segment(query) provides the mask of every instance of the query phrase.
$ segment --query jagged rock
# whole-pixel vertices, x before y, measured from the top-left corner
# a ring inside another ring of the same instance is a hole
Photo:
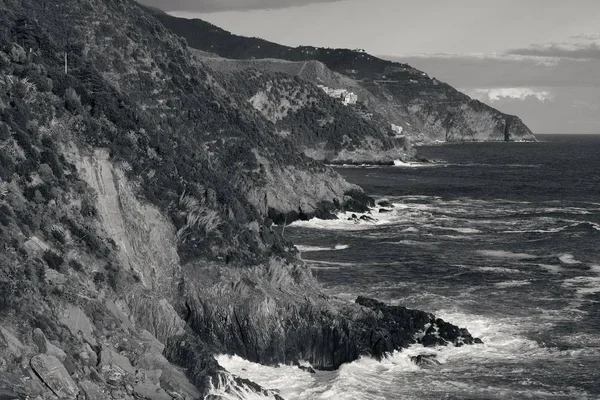
[[[35,355],[31,360],[31,366],[45,384],[51,389],[54,394],[60,398],[72,399],[80,392],[73,380],[69,375],[66,369],[60,361],[55,357],[44,354]]]
[[[18,375],[8,373],[0,372],[0,400],[10,400],[24,398],[27,392],[25,386],[21,380]]]
[[[392,203],[389,200],[385,199],[381,199],[376,202],[376,204],[379,206],[385,208],[392,208],[394,207]]]
[[[423,355],[412,356],[411,359],[412,362],[421,367],[440,365],[440,363],[436,358],[436,356],[431,354],[421,354]]]
[[[441,319],[437,318],[432,314],[417,310],[413,310],[400,306],[390,306],[376,300],[360,296],[355,302],[378,313],[379,319],[386,325],[391,327],[394,332],[410,342],[417,341],[425,346],[445,345],[450,344],[457,346],[461,346],[464,344],[470,344],[479,343],[481,340],[473,338],[467,329],[461,328],[446,322]],[[415,339],[415,335],[421,330],[425,330],[424,334]],[[390,335],[386,340],[393,339],[394,335]]]
[[[15,357],[19,357],[26,352],[26,348],[16,336],[6,327],[0,326],[0,348],[5,347],[8,351],[8,353]]]
[[[376,222],[377,220],[369,216],[365,215],[364,215],[359,218],[359,219],[366,222]]]
[[[80,362],[85,368],[94,367],[98,364],[98,356],[96,352],[86,343],[82,351],[80,351],[77,355]]]
[[[26,371],[27,377],[25,383],[26,391],[30,397],[35,396],[41,395],[48,391],[48,388],[40,378],[29,365]]]
[[[129,359],[110,349],[103,349],[100,354],[100,369],[105,376],[108,383],[115,385],[119,384],[128,376],[132,376],[135,374],[135,370],[131,364]]]
[[[83,339],[93,346],[97,345],[97,342],[94,336],[94,326],[83,310],[79,307],[71,305],[64,310],[59,321],[66,326],[73,335],[77,336],[81,335]]]
[[[39,352],[56,357],[58,359],[62,362],[64,362],[67,356],[65,352],[61,349],[48,341],[45,335],[41,329],[37,328],[33,331],[33,340],[37,347]]]
[[[163,373],[164,372],[160,369],[156,369],[156,370],[147,371],[143,371],[142,374],[142,381],[147,382],[154,383],[152,384],[158,385],[160,384],[160,380]]]
[[[103,376],[99,373],[98,372],[95,368],[91,367],[90,370],[89,377],[96,382],[104,384],[106,381]]]
[[[99,386],[89,381],[83,381],[79,384],[85,395],[87,400],[110,400],[110,396],[102,392]]]
[[[299,365],[298,368],[303,371],[307,372],[311,374],[316,374],[316,371],[310,366],[305,366]]]
[[[136,385],[133,390],[136,395],[149,400],[170,400],[172,399],[170,395],[166,393],[163,389],[156,385],[150,382],[147,382]]]

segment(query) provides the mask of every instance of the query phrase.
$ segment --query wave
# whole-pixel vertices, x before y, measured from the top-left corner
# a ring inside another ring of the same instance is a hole
[[[337,246],[331,247],[312,246],[308,245],[295,245],[296,248],[301,252],[310,252],[327,251],[344,250],[349,248],[351,246],[347,245],[343,245],[339,244]]]
[[[269,400],[267,399],[275,400],[276,398],[273,393],[259,393],[247,385],[235,381],[233,376],[229,373],[224,373],[219,375],[216,381],[211,380],[209,387],[209,396],[215,396],[215,398],[226,400]]]
[[[563,281],[563,287],[575,289],[576,296],[580,298],[584,296],[593,294],[600,293],[600,276],[580,276],[568,279]]]
[[[443,227],[438,227],[438,229],[445,230],[449,230],[454,231],[459,233],[470,234],[475,234],[482,233],[482,231],[478,229],[472,228],[463,228]]]
[[[238,357],[222,356],[216,357],[220,365],[233,374],[249,379],[267,388],[276,389],[283,398],[312,400],[323,399],[356,400],[379,399],[451,398],[568,398],[573,392],[566,393],[545,385],[527,386],[488,382],[483,384],[477,380],[492,373],[501,373],[507,364],[513,373],[516,367],[522,368],[523,379],[527,379],[528,368],[542,368],[543,360],[577,357],[576,351],[544,347],[526,337],[527,329],[535,329],[536,321],[510,317],[494,318],[448,310],[440,310],[436,314],[445,320],[466,328],[474,335],[484,341],[483,345],[427,347],[415,345],[392,354],[380,361],[367,357],[362,357],[351,363],[344,365],[337,371],[310,374],[295,366],[283,365],[276,367],[267,367],[249,362]],[[418,356],[431,357],[434,362],[419,366],[413,360]]]
[[[551,273],[558,273],[563,269],[561,266],[544,264],[538,264],[539,267],[544,269]]]
[[[483,272],[502,273],[517,274],[523,272],[517,269],[513,269],[501,267],[478,267],[477,270]]]
[[[497,284],[493,285],[499,288],[511,288],[520,287],[524,286],[531,285],[531,281],[527,281],[521,280],[522,281],[516,280],[511,280],[513,281],[508,281],[496,283]]]
[[[367,213],[349,212],[341,212],[336,215],[339,219],[329,220],[314,218],[308,221],[295,221],[289,226],[313,229],[354,231],[369,229],[380,226],[389,225],[403,221],[405,217],[400,215],[397,211],[386,213],[378,213],[378,209],[374,208],[371,212]],[[399,204],[397,208],[402,209],[404,205]]]
[[[520,260],[533,259],[537,258],[537,256],[525,253],[516,253],[507,251],[499,250],[478,250],[474,252],[487,257],[503,259],[509,259]]]
[[[575,257],[571,254],[566,253],[566,254],[559,255],[558,258],[563,264],[572,265],[576,265],[581,264],[581,262],[575,259]]]
[[[394,160],[394,167],[413,168],[431,167],[440,166],[444,166],[447,165],[442,163],[428,162],[427,163],[421,162],[406,162],[399,160]]]

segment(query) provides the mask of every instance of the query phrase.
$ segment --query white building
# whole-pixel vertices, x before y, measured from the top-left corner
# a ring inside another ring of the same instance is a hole
[[[358,95],[345,89],[334,89],[327,87],[323,85],[318,85],[325,93],[331,97],[341,100],[344,105],[355,104],[358,102]]]

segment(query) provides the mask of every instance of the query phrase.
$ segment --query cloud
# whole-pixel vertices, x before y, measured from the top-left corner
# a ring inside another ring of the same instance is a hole
[[[523,87],[516,87],[514,88],[479,88],[462,90],[469,96],[480,100],[492,103],[505,99],[526,100],[531,97],[535,98],[542,103],[550,100],[554,97],[549,90],[539,90]]]
[[[579,60],[600,60],[600,34],[581,34],[572,37],[567,41],[559,43],[550,43],[542,45],[535,45],[525,48],[511,50],[507,53],[514,55],[542,57],[564,58]]]
[[[591,44],[572,46],[566,46],[557,44],[553,44],[542,46],[532,46],[528,48],[511,50],[510,54],[529,56],[568,58],[572,59],[595,60],[600,60],[600,45],[595,43]]]
[[[544,89],[550,87],[591,87],[600,88],[600,59],[580,59],[549,57],[542,57],[508,54],[490,54],[486,55],[476,54],[436,54],[432,55],[415,55],[403,57],[383,57],[395,61],[404,62],[426,72],[430,75],[455,87],[470,88],[519,88],[523,87]]]
[[[158,8],[165,11],[182,11],[202,13],[207,13],[227,11],[243,11],[267,9],[276,9],[303,6],[315,3],[327,3],[341,1],[343,0],[137,0],[142,4]]]

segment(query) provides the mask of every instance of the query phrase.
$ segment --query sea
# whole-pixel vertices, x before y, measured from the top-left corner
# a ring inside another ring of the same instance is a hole
[[[484,341],[483,345],[425,348],[416,344],[379,361],[366,357],[342,366],[338,371],[311,374],[293,366],[265,367],[236,357],[220,356],[216,359],[230,372],[276,390],[286,399],[600,399],[600,135],[540,135],[538,143],[463,143],[420,147],[417,152],[430,163],[399,163],[394,166],[341,167],[336,169],[349,181],[359,185],[374,198],[391,202],[390,212],[379,212],[385,207],[376,207],[370,212],[375,221],[354,221],[350,212],[333,221],[316,220],[296,222],[285,229],[285,236],[293,241],[327,293],[352,302],[360,295],[429,312],[469,331]],[[418,366],[410,358],[422,354],[435,355],[436,362]],[[249,393],[244,398],[263,398]]]

